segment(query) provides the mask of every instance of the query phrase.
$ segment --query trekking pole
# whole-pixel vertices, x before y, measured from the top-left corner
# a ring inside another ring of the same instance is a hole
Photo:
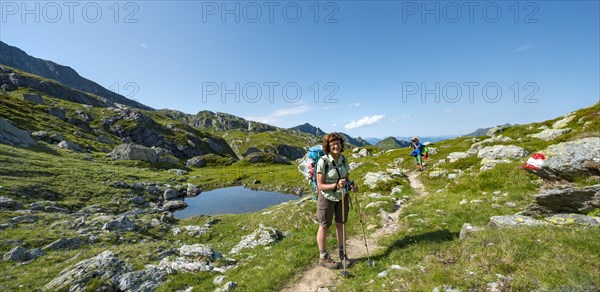
[[[346,267],[348,260],[347,261],[346,248],[346,244],[345,223],[345,195],[346,197],[345,185],[342,189],[342,228],[342,241],[343,255],[343,259],[341,259],[342,267],[343,265],[343,270],[341,273],[344,278],[348,278],[350,274],[346,271]],[[343,262],[345,261],[346,263]]]
[[[359,220],[361,227],[363,235],[364,242],[367,254],[368,261],[367,259],[367,265],[372,266],[373,264],[372,260],[370,258],[366,236],[363,222],[362,217],[360,206],[360,204],[358,200],[358,196],[359,195],[355,194],[355,198],[357,209],[357,210],[359,216]]]

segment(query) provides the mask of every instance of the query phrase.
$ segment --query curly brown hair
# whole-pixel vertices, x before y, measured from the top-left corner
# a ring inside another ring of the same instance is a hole
[[[335,133],[331,133],[324,136],[323,144],[322,145],[323,151],[326,155],[330,153],[330,148],[329,144],[332,142],[336,141],[340,141],[341,147],[340,153],[341,152],[345,151],[344,150],[345,143],[343,138],[339,133],[333,132]]]

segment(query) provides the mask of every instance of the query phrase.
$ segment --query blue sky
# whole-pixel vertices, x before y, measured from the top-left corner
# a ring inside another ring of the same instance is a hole
[[[308,122],[327,131],[343,131],[353,136],[372,137],[465,134],[478,128],[507,123],[526,123],[550,119],[598,102],[600,94],[600,10],[598,1],[493,2],[489,1],[450,2],[436,1],[346,1],[342,2],[282,1],[257,2],[239,1],[26,2],[1,0],[0,5],[0,39],[34,56],[72,67],[85,77],[152,107],[174,109],[193,114],[201,110],[220,111],[284,127],[289,127]]]

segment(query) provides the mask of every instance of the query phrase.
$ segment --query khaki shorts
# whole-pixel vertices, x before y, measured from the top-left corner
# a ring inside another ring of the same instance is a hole
[[[335,213],[335,223],[346,223],[348,218],[349,210],[349,197],[348,193],[344,199],[344,216],[342,221],[342,201],[335,202],[327,199],[319,192],[317,202],[317,211],[316,218],[320,225],[326,227],[330,227],[332,224],[332,220]]]

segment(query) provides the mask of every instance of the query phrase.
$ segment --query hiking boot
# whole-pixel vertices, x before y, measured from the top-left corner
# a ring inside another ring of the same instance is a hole
[[[343,268],[348,268],[352,265],[354,261],[348,258],[347,255],[345,256],[340,256],[340,266]]]
[[[319,260],[319,265],[333,270],[341,268],[339,263],[334,261],[329,255],[324,256],[326,257],[320,257]]]

